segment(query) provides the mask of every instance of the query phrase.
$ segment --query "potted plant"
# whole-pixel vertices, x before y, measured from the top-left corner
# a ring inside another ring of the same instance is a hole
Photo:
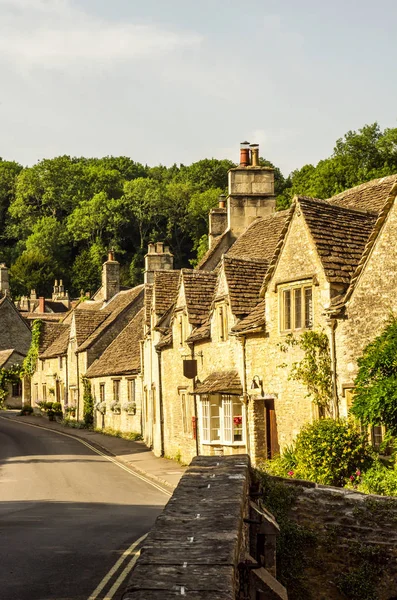
[[[103,415],[107,414],[106,413],[106,402],[104,401],[100,402],[98,402],[95,406],[96,410],[102,414]]]
[[[128,415],[133,416],[136,414],[136,403],[134,402],[127,402],[123,404],[123,409]]]
[[[119,415],[121,412],[121,406],[119,401],[118,400],[114,400],[110,405],[110,408],[113,413]]]

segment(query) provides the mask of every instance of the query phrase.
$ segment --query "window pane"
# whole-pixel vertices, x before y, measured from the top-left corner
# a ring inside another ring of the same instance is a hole
[[[233,441],[235,442],[239,441],[243,441],[243,407],[241,401],[235,397],[233,404]]]
[[[231,397],[227,395],[222,395],[223,415],[223,438],[225,443],[231,443],[233,440],[232,434],[233,434],[232,406]]]
[[[304,289],[305,299],[305,328],[311,328],[313,325],[313,313],[312,292],[312,288],[306,288]]]
[[[294,315],[295,319],[294,328],[298,329],[302,327],[302,290],[303,289],[299,288],[294,290]]]
[[[208,399],[204,399],[206,400],[202,400],[202,416],[203,420],[202,429],[203,440],[206,441],[210,441],[210,404]]]
[[[220,440],[220,410],[219,401],[216,397],[211,397],[210,402],[210,408],[211,430],[211,434],[210,441],[216,441]]]
[[[284,316],[284,329],[287,330],[291,329],[291,291],[286,289],[283,293]]]

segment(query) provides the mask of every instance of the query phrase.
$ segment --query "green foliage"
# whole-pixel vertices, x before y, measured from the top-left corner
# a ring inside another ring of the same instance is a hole
[[[322,407],[332,414],[332,379],[331,360],[328,336],[324,331],[307,330],[299,338],[295,338],[292,333],[287,335],[284,343],[280,345],[281,351],[287,352],[289,347],[297,346],[304,352],[304,356],[301,361],[293,363],[290,373],[289,378],[300,382],[305,385],[308,391],[308,395],[317,406]]]
[[[103,428],[95,428],[95,431],[109,436],[116,437],[132,441],[137,441],[142,439],[141,433],[131,432],[125,432],[109,427],[105,427]]]
[[[22,369],[21,365],[13,365],[8,368],[0,368],[0,408],[3,408],[8,392],[8,388],[9,384],[18,382],[21,378],[23,369]]]
[[[94,422],[94,400],[91,389],[91,383],[88,378],[82,376],[83,390],[84,388],[83,395],[83,416],[84,422],[87,427],[91,427]]]
[[[28,352],[23,362],[23,374],[29,377],[33,375],[36,370],[38,358],[39,351],[40,337],[42,325],[42,321],[39,319],[33,320],[32,331],[32,335],[31,344]]]
[[[371,463],[371,452],[366,440],[353,422],[345,420],[321,419],[305,426],[297,436],[295,446],[295,453],[297,464],[295,476],[299,478],[311,480],[321,484],[343,486],[348,480],[351,475],[366,468]]]
[[[33,412],[33,408],[32,406],[28,404],[24,404],[19,414],[21,416],[31,415]]]
[[[370,546],[351,541],[348,548],[350,562],[348,570],[338,576],[336,583],[337,588],[348,600],[376,600],[379,598],[376,588],[381,576],[388,561],[384,549],[374,545]]]
[[[287,589],[290,600],[308,600],[311,596],[305,584],[304,571],[309,564],[309,555],[317,545],[317,537],[315,532],[302,525],[298,524],[290,518],[290,514],[295,504],[299,492],[298,488],[286,486],[282,483],[273,480],[265,473],[257,470],[257,475],[263,489],[263,495],[262,500],[264,505],[274,516],[280,528],[280,533],[277,539],[277,577]]]
[[[364,493],[391,496],[397,496],[397,470],[396,465],[386,465],[381,459],[377,458],[369,469],[364,472],[361,482],[358,486],[358,490]]]
[[[355,391],[354,400],[351,412],[355,417],[364,423],[374,425],[382,423],[393,435],[397,435],[397,319],[392,317],[383,332],[378,336],[365,349],[362,356],[358,361],[359,370],[355,382]]]

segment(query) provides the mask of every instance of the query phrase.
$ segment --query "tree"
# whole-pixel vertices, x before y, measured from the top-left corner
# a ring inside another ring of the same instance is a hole
[[[154,180],[147,178],[138,178],[131,181],[127,181],[124,186],[123,207],[125,217],[132,220],[139,233],[139,248],[144,249],[149,240],[149,233],[154,230],[158,230],[163,214],[161,203],[162,195],[160,185]]]
[[[383,332],[367,345],[358,361],[359,370],[355,382],[355,388],[354,401],[350,411],[354,416],[365,424],[372,425],[384,424],[389,431],[395,436],[397,435],[397,319],[392,317]]]
[[[10,269],[10,281],[12,290],[15,295],[27,294],[32,289],[36,289],[43,295],[50,293],[54,279],[58,276],[57,267],[51,256],[45,255],[37,249],[33,250],[25,250],[17,259]]]

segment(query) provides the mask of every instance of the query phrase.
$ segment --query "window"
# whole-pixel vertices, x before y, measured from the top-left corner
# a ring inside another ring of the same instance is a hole
[[[36,384],[38,383],[34,384],[34,401],[37,403],[39,401],[39,397],[38,384]]]
[[[192,401],[190,397],[185,390],[180,391],[181,403],[182,415],[182,419],[183,433],[187,435],[192,435]]]
[[[135,394],[136,392],[135,387],[136,381],[135,379],[131,379],[129,380],[128,381],[128,402],[130,403],[134,403],[135,401]]]
[[[105,383],[100,383],[99,389],[100,403],[105,402]]]
[[[373,447],[377,450],[379,450],[381,443],[382,445],[383,437],[383,429],[381,425],[375,425],[371,427],[370,432],[371,436],[371,440]]]
[[[152,419],[153,423],[156,423],[157,416],[156,395],[156,390],[154,386],[153,386],[151,390],[151,401],[152,415]]]
[[[63,368],[63,357],[61,356],[59,356],[59,369],[62,370]]]
[[[44,402],[47,400],[46,385],[47,384],[42,384],[42,394],[43,398],[42,398]]]
[[[228,339],[228,330],[227,315],[227,311],[225,306],[222,305],[218,307],[218,319],[219,337],[220,341],[223,341]]]
[[[204,442],[217,442],[223,444],[243,443],[244,439],[243,429],[244,427],[244,419],[243,406],[240,397],[226,394],[214,394],[202,398],[201,404],[202,424],[202,436]]]
[[[119,402],[120,398],[120,380],[113,380],[113,398],[114,402]]]
[[[292,286],[286,289],[282,288],[279,293],[280,311],[280,331],[289,331],[303,329],[310,329],[313,325],[313,311],[312,286],[298,285],[300,286]]]
[[[17,381],[17,382],[12,383],[12,395],[13,397],[17,397],[22,395],[22,383],[21,381]]]

